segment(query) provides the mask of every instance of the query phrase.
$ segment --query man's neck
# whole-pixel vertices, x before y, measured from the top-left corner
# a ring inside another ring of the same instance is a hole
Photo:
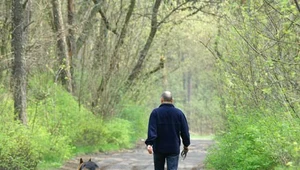
[[[163,104],[173,104],[173,102],[163,101],[165,102],[160,103]]]

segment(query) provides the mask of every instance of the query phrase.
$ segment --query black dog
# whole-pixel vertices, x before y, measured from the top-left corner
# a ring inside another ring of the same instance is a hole
[[[80,160],[80,164],[78,170],[95,170],[99,168],[99,166],[94,162],[90,160],[92,159],[90,159],[86,162],[85,163],[81,157]]]

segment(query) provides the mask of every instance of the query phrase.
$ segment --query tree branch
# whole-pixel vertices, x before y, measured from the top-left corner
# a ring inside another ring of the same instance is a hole
[[[163,23],[175,12],[181,8],[181,7],[190,2],[191,1],[185,1],[185,2],[179,5],[175,8],[168,14],[157,24],[158,26],[158,27]]]
[[[104,22],[107,29],[108,30],[110,31],[116,35],[118,35],[117,30],[116,29],[112,29],[110,25],[111,25],[105,15],[101,8],[99,8],[99,12],[102,18],[102,19]]]
[[[299,12],[300,12],[300,8],[299,4],[297,0],[294,0],[294,1]]]
[[[104,22],[107,29],[116,35],[118,35],[117,31],[116,29],[112,29],[111,25],[108,20],[101,8],[102,7],[99,7],[98,11],[101,16],[101,17]],[[95,5],[100,5],[98,4],[102,3],[102,0],[93,0],[93,1]]]
[[[146,78],[150,76],[151,74],[155,73],[164,68],[165,57],[163,56],[160,57],[160,62],[159,63],[154,69],[147,73],[145,75]]]
[[[183,20],[196,14],[201,11],[203,13],[208,14],[213,16],[217,16],[217,14],[205,11],[202,10],[209,5],[208,3],[210,2],[204,2],[208,4],[206,4],[199,7],[193,6],[189,6],[184,8],[180,8],[182,7],[190,2],[193,2],[189,0],[179,5],[175,8],[161,20],[158,24],[158,26],[159,26],[165,22],[166,22],[167,19],[175,12],[179,10],[183,10],[181,11],[188,10],[195,10],[193,11],[192,12],[181,19],[179,20]]]

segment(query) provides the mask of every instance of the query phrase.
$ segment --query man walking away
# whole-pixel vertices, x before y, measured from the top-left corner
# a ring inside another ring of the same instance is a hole
[[[171,92],[165,91],[161,96],[161,105],[153,110],[151,114],[149,119],[148,130],[148,136],[145,142],[149,154],[153,153],[154,163],[154,170],[164,170],[165,160],[167,163],[167,170],[178,170],[178,165],[180,149],[181,142],[180,137],[181,137],[183,145],[183,150],[181,154],[186,156],[190,142],[190,137],[188,124],[185,116],[183,112],[179,109],[174,106]]]

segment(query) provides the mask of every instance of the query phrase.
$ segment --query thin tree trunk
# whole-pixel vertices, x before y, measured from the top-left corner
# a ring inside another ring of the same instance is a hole
[[[73,58],[76,54],[76,42],[75,38],[74,21],[75,21],[74,17],[75,13],[75,9],[74,0],[68,0],[68,34],[67,39],[68,51],[68,55],[70,63],[70,72],[72,77],[70,78],[73,80],[74,70],[75,66],[74,65]],[[74,83],[75,83],[75,81],[72,81],[72,91],[76,87]]]
[[[12,38],[12,52],[14,57],[13,64],[13,71],[12,76],[13,84],[14,108],[14,112],[16,116],[16,119],[21,121],[22,123],[26,125],[27,123],[27,118],[26,107],[27,103],[26,96],[26,78],[25,61],[23,43],[24,26],[23,11],[22,0],[13,0],[12,3]]]
[[[53,15],[54,21],[55,30],[57,33],[57,46],[58,54],[60,62],[60,68],[57,74],[57,77],[59,77],[61,81],[63,86],[71,93],[72,93],[72,78],[70,70],[70,60],[68,56],[67,49],[66,37],[64,32],[65,30],[64,28],[62,15],[61,10],[61,5],[60,0],[52,0]]]
[[[123,44],[125,38],[127,33],[127,29],[129,24],[129,22],[133,13],[133,11],[135,7],[136,0],[131,0],[130,3],[129,8],[126,15],[124,24],[123,25],[119,38],[116,44],[112,55],[110,60],[108,72],[107,70],[105,74],[104,74],[101,82],[97,90],[96,98],[94,100],[93,105],[96,106],[98,105],[98,101],[101,95],[104,91],[107,86],[109,81],[112,76],[114,71],[118,68],[119,58],[119,50]]]
[[[26,4],[23,4],[24,9],[24,13],[23,26],[24,27],[23,30],[24,31],[23,34],[23,41],[25,52],[25,57],[26,55],[26,45],[29,40],[29,32],[30,32],[29,30],[31,22],[31,13],[32,0],[26,0],[25,3]]]
[[[102,72],[104,72],[107,59],[109,57],[107,54],[108,36],[108,30],[105,21],[102,19],[100,22],[99,31],[99,35],[97,38],[95,43],[97,48],[96,49],[95,54],[93,58],[93,69],[95,70],[99,70],[101,67]],[[105,14],[107,10],[106,8],[106,4],[107,4],[105,0],[102,0],[101,3],[102,9],[100,8],[99,7],[98,11],[103,11],[98,13],[102,13],[103,16]]]
[[[3,72],[3,71],[8,69],[11,68],[11,63],[9,62],[8,63],[6,62],[3,63],[3,61],[9,61],[10,59],[11,56],[10,55],[9,43],[11,43],[11,34],[10,36],[11,24],[10,16],[11,14],[11,7],[12,3],[8,1],[5,1],[4,5],[5,9],[6,10],[2,11],[4,15],[2,15],[2,21],[0,31],[1,36],[0,37],[1,40],[0,45],[0,59],[2,62],[0,65],[0,81],[2,81],[5,73],[6,74],[9,72]]]
[[[86,41],[93,27],[93,19],[96,15],[98,13],[100,14],[102,19],[101,24],[101,25],[104,24],[103,26],[108,30],[115,34],[115,35],[119,36],[116,29],[112,29],[105,15],[104,16],[105,12],[100,8],[105,5],[106,1],[102,0],[93,0],[93,1],[95,5],[91,11],[88,18],[84,24],[84,28],[82,29],[82,33],[80,33],[78,39],[77,37],[76,46],[76,55],[78,52],[82,47]]]
[[[77,55],[80,50],[84,45],[84,44],[88,38],[92,28],[93,28],[93,20],[101,8],[101,3],[97,4],[95,4],[95,5],[91,11],[89,15],[83,24],[84,24],[82,31],[79,35],[79,36],[76,41],[76,54],[74,55]]]

